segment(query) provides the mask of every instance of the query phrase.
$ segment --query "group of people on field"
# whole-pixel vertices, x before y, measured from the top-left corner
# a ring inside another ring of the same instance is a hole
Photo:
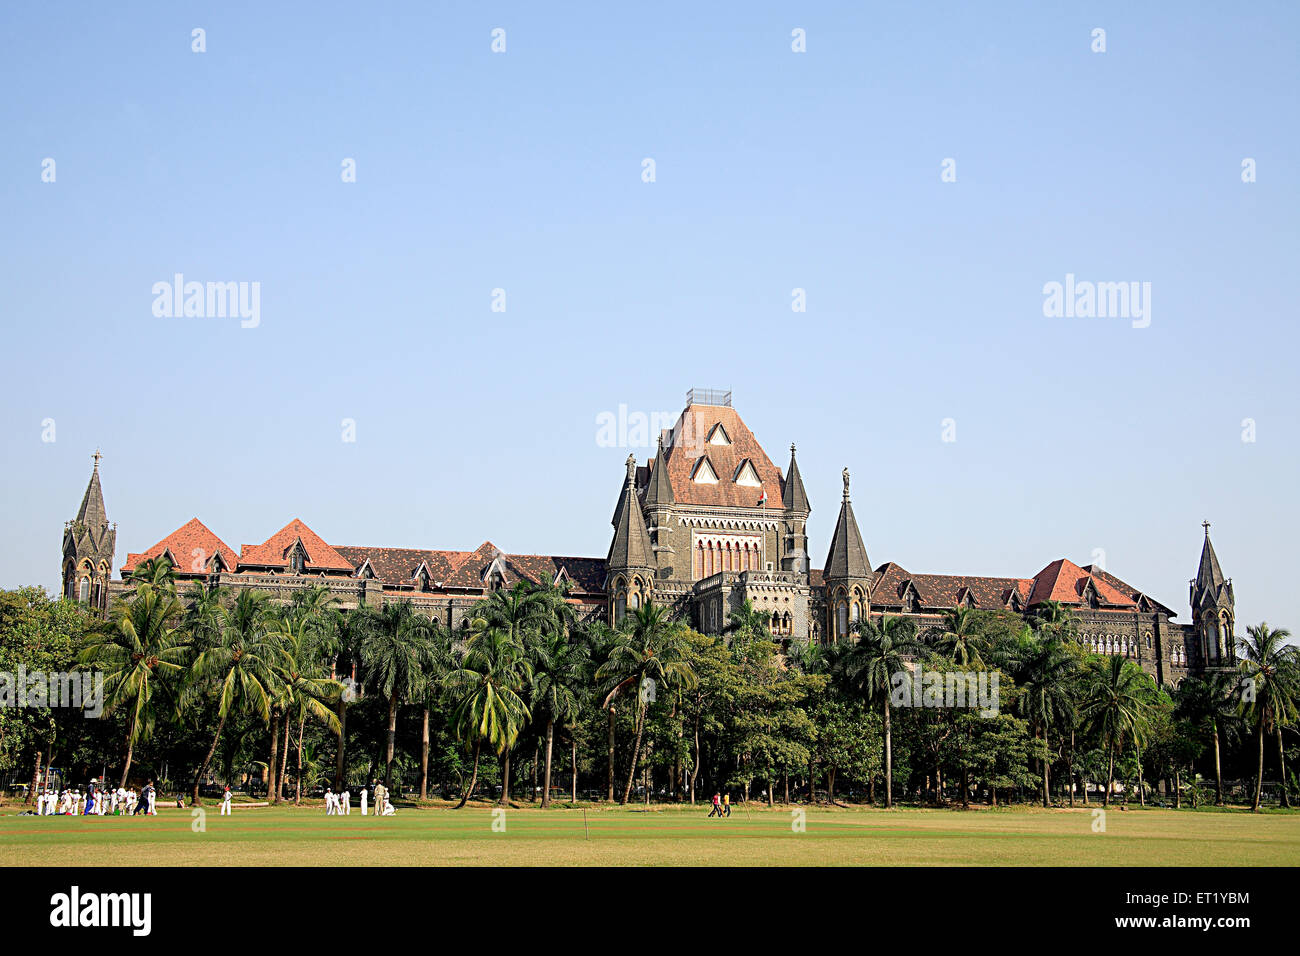
[[[110,789],[101,788],[97,778],[92,778],[86,789],[65,787],[61,791],[48,787],[36,795],[36,815],[82,815],[105,816],[156,815],[156,791],[152,780],[138,793],[134,788],[119,787]]]
[[[351,815],[351,790],[345,789],[338,793],[334,793],[331,788],[327,788],[325,794],[326,815]],[[373,787],[374,801],[374,816],[394,816],[395,810],[391,802],[388,788],[380,783],[374,783]],[[369,814],[369,792],[364,786],[360,793],[360,812],[363,816]]]
[[[731,815],[730,794],[722,795],[716,791],[712,799],[712,808],[708,816],[711,818],[715,816],[722,817],[728,817]]]

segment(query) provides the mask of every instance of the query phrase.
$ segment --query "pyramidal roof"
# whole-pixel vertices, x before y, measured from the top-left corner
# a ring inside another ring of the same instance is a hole
[[[846,468],[843,473],[844,487],[842,503],[823,573],[824,579],[851,578],[870,578],[872,571],[860,531],[853,512],[849,492],[849,474]]]
[[[675,501],[672,483],[668,474],[668,470],[664,452],[664,440],[662,435],[659,440],[658,449],[652,464],[645,497],[645,503],[647,507],[664,507],[671,506]]]
[[[785,480],[782,500],[784,508],[790,511],[797,511],[810,513],[811,509],[804,485],[797,464],[795,456],[796,446],[791,443],[790,450],[791,454],[790,463]]]
[[[656,458],[663,481],[672,489],[674,504],[738,508],[773,508],[783,499],[783,481],[781,472],[764,451],[754,434],[730,405],[710,405],[693,402],[683,410],[664,443],[663,451]],[[707,455],[707,468],[699,460]],[[654,477],[655,468],[652,464],[650,477]]]
[[[1224,576],[1209,536],[1209,521],[1202,524],[1205,529],[1205,536],[1196,578],[1192,586],[1191,603],[1194,608],[1204,604],[1217,603],[1225,586],[1229,587]]]
[[[75,521],[89,528],[98,530],[107,523],[106,511],[98,469],[98,460],[96,460],[92,474],[76,517]]]
[[[654,568],[655,564],[650,538],[636,499],[635,480],[636,468],[634,456],[629,455],[627,462],[627,476],[622,500],[616,515],[615,533],[607,557],[607,567]]]

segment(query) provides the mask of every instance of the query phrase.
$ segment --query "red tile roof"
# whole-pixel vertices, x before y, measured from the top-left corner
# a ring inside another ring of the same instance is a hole
[[[209,563],[213,555],[219,554],[228,570],[235,570],[237,560],[234,552],[196,517],[142,553],[129,553],[121,571],[124,576],[131,573],[139,564],[169,552],[178,575],[205,574],[210,572]]]
[[[414,574],[423,561],[429,570],[431,585],[445,589],[479,590],[485,586],[485,576],[493,561],[499,557],[504,586],[510,587],[521,580],[540,583],[546,575],[553,580],[563,571],[571,582],[575,593],[601,593],[604,584],[605,560],[597,558],[542,555],[506,554],[489,541],[472,552],[374,548],[363,546],[339,546],[335,549],[350,561],[358,571],[368,559],[376,578],[389,587],[414,585]]]
[[[290,565],[290,552],[296,541],[301,541],[307,556],[304,571],[334,570],[350,572],[354,570],[353,564],[337,552],[300,520],[295,518],[261,545],[242,545],[239,560],[239,566],[286,568]]]
[[[1094,575],[1066,559],[1058,559],[1047,566],[1035,576],[1033,590],[1030,597],[1030,605],[1050,600],[1066,604],[1078,605],[1084,602],[1084,590],[1088,582],[1092,581],[1101,604],[1123,607],[1135,607],[1136,601],[1117,588],[1103,577]]]
[[[953,608],[968,594],[977,608],[995,609],[1008,607],[1014,593],[1026,605],[1034,583],[1031,579],[981,576],[913,574],[891,561],[877,569],[877,579],[872,591],[871,603],[886,606],[900,604],[909,584],[915,590],[920,606],[932,608]]]
[[[689,405],[683,412],[673,429],[671,445],[666,443],[665,452],[669,476],[677,504],[749,508],[760,508],[763,491],[767,492],[767,508],[782,508],[782,474],[760,446],[755,436],[733,408],[726,406]],[[715,484],[692,481],[692,473],[699,458],[707,454],[718,480]],[[738,484],[734,481],[739,466],[746,459],[750,459],[762,487]],[[708,444],[706,436],[720,423],[731,443],[727,445]],[[651,468],[647,466],[638,468],[637,477],[638,493],[643,496]]]

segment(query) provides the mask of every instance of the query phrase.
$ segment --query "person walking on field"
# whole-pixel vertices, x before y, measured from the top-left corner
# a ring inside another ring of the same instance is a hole
[[[715,816],[722,817],[720,793],[715,792],[712,798],[712,806],[708,817],[711,818]]]
[[[730,797],[728,793],[723,796],[724,815],[729,818],[731,813]]]

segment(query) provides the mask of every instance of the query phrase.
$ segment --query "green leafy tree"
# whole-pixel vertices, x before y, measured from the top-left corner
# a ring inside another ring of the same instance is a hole
[[[1298,702],[1300,698],[1300,661],[1296,647],[1285,643],[1291,634],[1287,629],[1271,628],[1266,622],[1247,628],[1248,634],[1241,644],[1242,658],[1239,666],[1249,690],[1242,703],[1243,712],[1255,729],[1258,746],[1258,765],[1257,780],[1252,803],[1252,811],[1259,812],[1263,781],[1265,736],[1269,733],[1276,733],[1281,781],[1282,806],[1289,807],[1290,802],[1287,790],[1282,728],[1296,720]]]
[[[531,678],[531,670],[521,641],[506,631],[492,628],[478,631],[469,639],[461,665],[449,675],[448,682],[454,693],[451,722],[459,738],[473,746],[473,766],[470,781],[456,809],[464,807],[474,790],[478,776],[481,748],[485,743],[501,755],[514,743],[522,726],[532,716],[521,692]],[[508,781],[503,781],[503,798],[508,791]]]
[[[849,685],[858,691],[869,704],[880,705],[882,713],[884,744],[885,808],[893,807],[893,762],[890,699],[895,675],[904,673],[909,657],[921,650],[915,636],[915,627],[909,619],[885,616],[878,620],[860,620],[854,626],[859,640],[842,662],[842,673]]]

